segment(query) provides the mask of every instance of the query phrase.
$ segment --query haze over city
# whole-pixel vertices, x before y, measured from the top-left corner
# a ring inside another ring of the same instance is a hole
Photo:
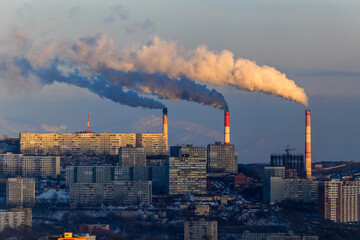
[[[272,95],[243,91],[231,86],[221,86],[193,79],[211,89],[215,89],[223,95],[231,111],[231,141],[237,148],[240,163],[264,162],[271,152],[281,152],[288,143],[303,153],[303,111],[311,108],[313,115],[313,161],[334,160],[358,160],[360,137],[360,98],[358,90],[360,86],[358,65],[360,61],[357,45],[360,38],[360,33],[354,22],[359,22],[357,10],[360,4],[356,1],[339,2],[335,1],[299,2],[267,1],[184,1],[173,3],[165,1],[101,1],[2,1],[0,10],[1,42],[6,43],[16,34],[24,34],[30,45],[21,47],[38,50],[42,43],[53,40],[75,42],[82,38],[103,35],[113,40],[114,48],[137,48],[157,37],[168,43],[175,42],[183,53],[205,45],[209,51],[219,53],[224,49],[233,53],[235,59],[242,58],[275,68],[306,91],[309,101],[308,107]],[[90,112],[92,130],[98,132],[149,131],[154,132],[161,130],[161,111],[141,108],[133,108],[101,98],[85,89],[62,83],[46,84],[42,86],[32,79],[22,86],[13,79],[6,83],[2,74],[0,126],[0,134],[16,137],[19,132],[46,132],[52,130],[71,132],[83,130],[86,126],[86,114]],[[188,142],[199,145],[204,141],[211,142],[222,140],[222,111],[195,103],[179,100],[175,101],[159,100],[169,108],[169,121],[170,145]]]

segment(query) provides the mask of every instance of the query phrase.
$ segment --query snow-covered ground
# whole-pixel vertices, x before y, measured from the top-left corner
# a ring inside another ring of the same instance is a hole
[[[69,202],[69,192],[65,189],[49,189],[36,197],[36,202],[52,202],[61,203],[65,203]]]

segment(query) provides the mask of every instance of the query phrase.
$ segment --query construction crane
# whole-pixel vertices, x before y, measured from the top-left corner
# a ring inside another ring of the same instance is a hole
[[[290,155],[290,151],[295,150],[297,149],[295,148],[290,148],[290,147],[288,144],[287,147],[285,150],[287,155],[289,156]]]

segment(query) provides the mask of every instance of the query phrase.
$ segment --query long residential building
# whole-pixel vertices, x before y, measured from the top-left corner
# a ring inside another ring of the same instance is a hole
[[[74,183],[106,183],[112,181],[135,181],[139,180],[148,181],[152,181],[152,187],[153,193],[163,193],[167,191],[168,185],[167,166],[144,166],[146,167],[138,166],[132,167],[110,166],[66,166],[66,184],[69,188],[69,186]]]
[[[102,204],[117,205],[137,205],[141,203],[145,203],[148,204],[152,202],[152,190],[151,181],[112,181],[105,183],[75,183],[70,185],[70,202],[71,206],[98,206]]]
[[[60,173],[60,157],[56,156],[25,156],[22,154],[14,154],[8,153],[6,154],[0,154],[0,173],[5,176],[8,177],[22,176],[23,177],[40,177],[44,178],[51,177],[56,178]]]
[[[110,155],[114,156],[118,155],[119,149],[121,147],[126,147],[127,145],[131,145],[135,147],[144,147],[148,156],[153,155],[166,155],[166,136],[161,133],[93,133],[81,132],[79,133],[20,133],[20,152],[26,155],[86,155]]]
[[[263,194],[264,202],[271,203],[280,202],[284,200],[290,200],[307,202],[311,202],[318,203],[318,182],[311,179],[286,179],[279,177],[268,177],[263,179]]]

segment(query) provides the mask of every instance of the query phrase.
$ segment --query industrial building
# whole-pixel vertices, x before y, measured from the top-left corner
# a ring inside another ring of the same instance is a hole
[[[56,178],[60,173],[60,157],[52,156],[25,156],[22,154],[14,154],[8,153],[6,154],[0,154],[0,172],[3,176],[12,177],[18,176],[27,177],[40,177],[45,178],[49,177]]]
[[[146,166],[146,151],[144,147],[133,147],[132,145],[128,145],[128,146],[119,148],[119,165],[122,166],[130,166],[128,167],[137,166]]]
[[[191,145],[185,145],[181,146],[174,146],[170,147],[170,154],[168,166],[169,186],[169,194],[206,194],[206,149],[203,147],[194,147]]]
[[[188,221],[184,221],[184,240],[217,240],[218,238],[218,226],[217,221],[208,221],[204,219],[198,219],[200,220]]]
[[[359,194],[360,180],[358,179],[355,181],[343,181],[338,179],[334,179],[329,181],[321,181],[319,184],[319,188],[318,192],[319,196],[319,217],[337,222],[354,223],[360,221],[359,205],[360,203]]]
[[[114,205],[138,205],[142,203],[149,204],[152,202],[152,190],[151,181],[113,181],[105,183],[74,183],[70,185],[70,206],[98,206],[103,204]]]
[[[6,190],[6,202],[8,206],[18,207],[19,206],[28,206],[30,207],[34,205],[35,201],[35,180],[30,178],[25,178],[17,177],[15,178],[9,178],[7,179]]]
[[[230,144],[222,144],[219,142],[215,142],[215,144],[209,144],[207,147],[207,172],[210,173],[236,174],[238,171],[238,166],[237,159],[235,155],[235,149],[234,145]]]
[[[167,192],[168,186],[167,166],[156,166],[134,167],[106,166],[68,166],[66,169],[66,184],[69,188],[69,186],[74,183],[106,183],[112,181],[135,181],[139,180],[148,181],[152,181],[152,187],[153,193],[162,193]]]
[[[270,165],[273,167],[285,167],[285,178],[306,178],[306,171],[305,166],[304,155],[302,154],[291,154],[288,152],[290,148],[286,148],[287,152],[286,154],[272,154],[271,156]]]
[[[32,226],[32,214],[31,209],[28,209],[24,208],[25,209],[17,208],[13,208],[15,209],[5,210],[0,210],[0,231],[2,231],[6,228],[10,228],[14,229],[25,226],[30,227]]]

